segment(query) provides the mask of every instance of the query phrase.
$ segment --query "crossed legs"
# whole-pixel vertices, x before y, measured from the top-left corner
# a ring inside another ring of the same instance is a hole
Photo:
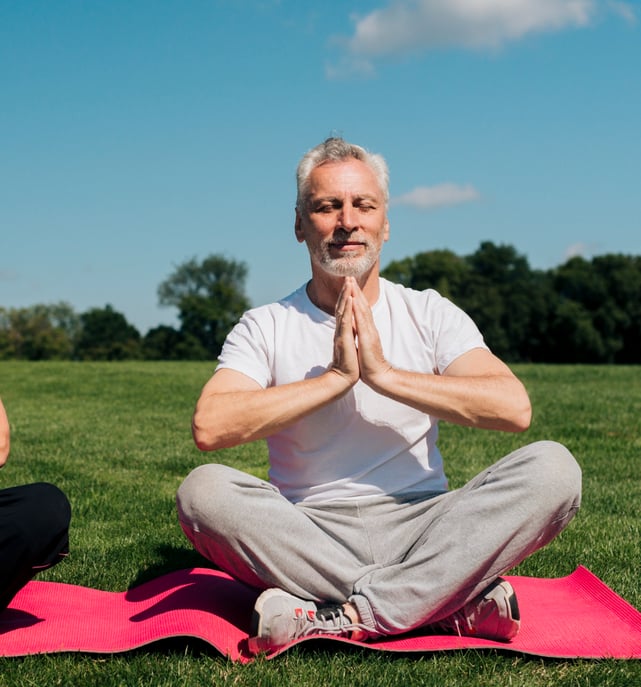
[[[183,482],[176,498],[182,528],[199,552],[231,575],[259,589],[277,587],[303,599],[324,603],[350,603],[363,623],[376,634],[396,634],[444,619],[483,591],[495,578],[553,539],[572,518],[580,506],[581,472],[575,460],[562,445],[548,441],[531,444],[515,451],[480,473],[462,488],[443,494],[410,494],[337,501],[320,504],[291,504],[271,484],[226,466],[211,464],[198,467]]]

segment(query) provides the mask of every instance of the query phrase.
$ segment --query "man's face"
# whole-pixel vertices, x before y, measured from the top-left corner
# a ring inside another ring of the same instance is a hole
[[[384,196],[373,171],[363,161],[351,159],[344,161],[324,163],[313,169],[309,178],[309,191],[304,208],[297,210],[295,232],[298,240],[307,244],[313,266],[335,276],[361,276],[377,264],[383,243],[389,239],[389,224],[387,218]]]

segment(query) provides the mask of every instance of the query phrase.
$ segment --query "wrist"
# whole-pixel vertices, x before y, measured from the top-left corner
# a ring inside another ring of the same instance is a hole
[[[388,391],[395,389],[395,377],[396,371],[388,362],[386,365],[382,367],[374,373],[367,376],[367,378],[363,378],[363,381],[375,391],[383,395],[388,395]]]
[[[346,393],[355,385],[359,377],[353,378],[335,367],[329,367],[323,376],[330,385],[333,393],[336,397],[340,397]]]

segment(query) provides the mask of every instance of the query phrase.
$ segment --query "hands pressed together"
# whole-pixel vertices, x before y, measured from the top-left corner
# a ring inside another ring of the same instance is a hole
[[[383,387],[383,379],[393,369],[384,356],[378,331],[375,325],[371,309],[364,294],[353,277],[346,277],[336,305],[335,315],[336,319],[333,359],[330,369],[343,377],[351,387],[360,379],[370,387],[377,389]]]

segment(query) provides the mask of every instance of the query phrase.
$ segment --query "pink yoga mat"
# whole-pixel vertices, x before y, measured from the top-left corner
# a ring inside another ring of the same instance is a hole
[[[245,644],[256,591],[220,572],[202,567],[169,573],[125,592],[108,592],[62,583],[31,581],[16,597],[9,608],[0,614],[0,657],[60,652],[115,653],[127,651],[164,639],[175,637],[194,637],[203,640],[234,661],[246,662],[252,660]],[[555,658],[641,658],[641,614],[584,567],[578,567],[570,576],[554,579],[508,576],[517,593],[522,617],[521,631],[515,639],[507,643],[475,638],[415,633],[364,643],[328,637],[321,641],[342,642],[378,650],[398,652],[427,652],[472,648],[481,649],[492,648]],[[293,643],[270,656],[274,657],[305,639]]]

